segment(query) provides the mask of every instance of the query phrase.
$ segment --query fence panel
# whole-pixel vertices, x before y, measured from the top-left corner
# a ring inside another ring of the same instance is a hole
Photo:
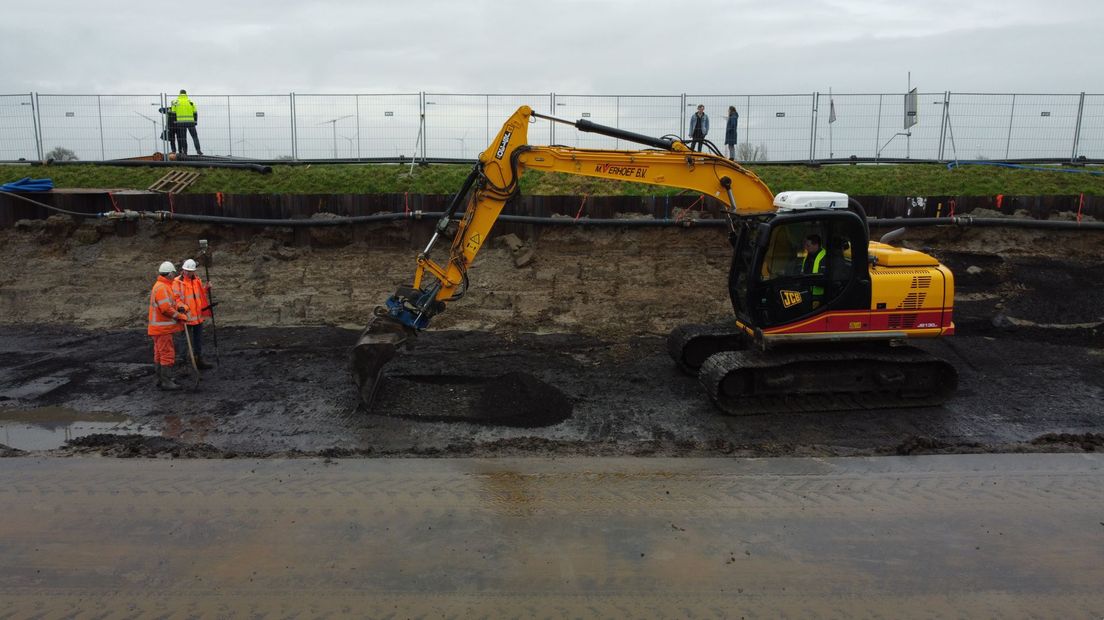
[[[1080,136],[1078,144],[1077,158],[1082,156],[1092,159],[1104,159],[1104,94],[1086,94],[1083,109]]]
[[[747,112],[741,112],[741,143],[746,143],[757,150],[756,161],[808,161],[814,97],[810,95],[745,95]],[[688,95],[688,106],[691,99]]]
[[[993,159],[1006,158],[1010,152],[1014,117],[1017,106],[1023,104],[1023,100],[1017,101],[1016,94],[994,94],[950,93],[948,101],[948,125],[944,139],[944,159]]]
[[[1071,157],[1081,95],[1051,95],[1017,95],[1015,112],[1013,116],[1009,158],[1067,158]]]
[[[358,148],[360,157],[373,157],[377,158],[396,157],[414,158],[421,157],[425,142],[418,144],[418,134],[421,121],[422,99],[420,93],[402,94],[358,95],[355,104],[358,115],[356,121],[359,132]]]
[[[223,155],[266,160],[291,159],[295,153],[291,95],[280,95],[203,95],[191,96],[200,114],[197,130],[205,155]]]
[[[37,131],[35,125],[35,114],[32,94],[18,94],[16,95],[0,95],[0,160],[33,160],[39,158],[37,143]]]
[[[295,135],[298,158],[303,159],[354,159],[361,156],[357,95],[310,95],[296,94],[294,99],[295,109]]]
[[[106,159],[126,158],[151,155],[162,150],[161,133],[163,126],[158,110],[162,96],[158,95],[103,95],[99,97],[99,107],[104,147],[103,154]]]
[[[487,148],[507,119],[522,105],[529,105],[536,111],[549,115],[552,95],[548,93],[539,94],[495,95],[426,93],[425,97],[427,157],[474,159]],[[549,144],[552,139],[551,122],[537,118],[528,128],[528,139],[531,144]]]
[[[938,159],[943,128],[943,113],[944,93],[922,93],[917,93],[916,123],[906,129],[905,94],[887,94],[879,95],[879,106],[877,138],[878,146],[873,156],[885,159]],[[952,101],[957,95],[952,95]]]
[[[38,99],[42,142],[45,157],[52,151],[60,148],[72,151],[79,160],[101,160],[105,158],[104,140],[100,123],[100,95],[39,95]]]
[[[863,158],[874,158],[879,147],[879,102],[882,95],[874,94],[832,94],[820,93],[818,105],[815,140],[813,154],[813,159],[844,159],[853,156]],[[833,103],[835,112],[833,122],[832,117]]]

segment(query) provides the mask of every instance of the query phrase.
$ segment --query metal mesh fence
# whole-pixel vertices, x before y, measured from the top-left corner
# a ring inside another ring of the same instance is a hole
[[[1099,159],[1104,158],[1104,94],[1085,95],[1084,105],[1082,110],[1080,132],[1075,156],[1082,156],[1092,159]]]
[[[689,120],[698,105],[704,105],[712,123],[707,138],[724,151],[726,113],[731,105],[738,112],[737,159],[760,161],[803,161],[851,158],[940,160],[961,159],[1035,159],[1104,158],[1104,95],[1048,94],[917,93],[915,115],[906,116],[906,94],[870,94],[716,95],[458,94],[436,93],[376,94],[291,94],[271,95],[191,95],[200,114],[197,131],[204,155],[266,160],[473,159],[490,144],[504,121],[521,105],[530,105],[534,110],[571,121],[582,119],[650,136],[676,135],[688,140]],[[0,160],[34,159],[62,147],[84,161],[146,156],[169,147],[163,138],[165,118],[158,110],[171,103],[173,95],[52,95],[32,94],[0,95]],[[534,144],[558,144],[577,148],[634,149],[640,145],[537,119],[529,125],[529,141]]]
[[[529,105],[536,111],[547,114],[551,105],[551,95],[547,93],[528,95],[494,95],[425,93],[425,136],[426,152],[430,158],[473,159],[489,145],[507,118],[522,105]],[[529,142],[533,144],[549,144],[552,138],[550,122],[536,118],[528,129]],[[416,129],[408,135],[413,144]]]
[[[0,95],[0,158],[5,160],[34,159],[39,158],[36,121],[33,94],[18,94],[16,95]]]

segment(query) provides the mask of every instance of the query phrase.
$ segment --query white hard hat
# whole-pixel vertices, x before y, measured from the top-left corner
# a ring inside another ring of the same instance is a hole
[[[183,262],[182,269],[185,271],[195,271],[197,267],[197,263],[192,259],[188,259]]]
[[[163,261],[160,266],[158,270],[160,274],[165,275],[175,272],[176,270],[172,262],[168,261]]]

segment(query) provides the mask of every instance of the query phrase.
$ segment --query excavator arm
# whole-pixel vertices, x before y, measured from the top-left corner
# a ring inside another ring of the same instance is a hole
[[[383,367],[416,332],[427,327],[432,317],[444,311],[447,304],[460,298],[467,288],[467,271],[481,250],[506,203],[518,194],[519,177],[529,169],[693,190],[720,201],[729,217],[743,217],[774,213],[773,194],[756,174],[721,156],[694,152],[676,138],[655,138],[581,120],[574,123],[536,113],[524,105],[507,120],[490,146],[486,149],[437,224],[428,245],[419,253],[412,287],[401,287],[380,307],[353,349],[353,371],[363,402],[370,406]],[[597,133],[650,146],[651,150],[610,150],[528,145],[528,126],[534,117],[573,125],[581,131]],[[433,255],[441,239],[451,239],[447,254]]]

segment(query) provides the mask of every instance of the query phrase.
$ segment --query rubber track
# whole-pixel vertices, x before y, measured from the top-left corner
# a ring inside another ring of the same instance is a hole
[[[710,357],[699,371],[699,378],[713,402],[724,412],[731,415],[746,415],[776,413],[937,406],[945,402],[957,385],[957,371],[949,363],[913,347],[888,347],[880,351],[870,349],[827,351],[812,353],[771,351],[765,354],[754,350],[720,352]],[[889,367],[900,367],[924,364],[939,364],[948,378],[939,392],[918,396],[902,397],[895,388],[845,393],[826,391],[795,394],[775,394],[753,395],[735,398],[721,393],[722,380],[732,371],[742,369],[765,369],[780,368],[792,364],[810,362],[821,364],[840,364],[873,363]]]

